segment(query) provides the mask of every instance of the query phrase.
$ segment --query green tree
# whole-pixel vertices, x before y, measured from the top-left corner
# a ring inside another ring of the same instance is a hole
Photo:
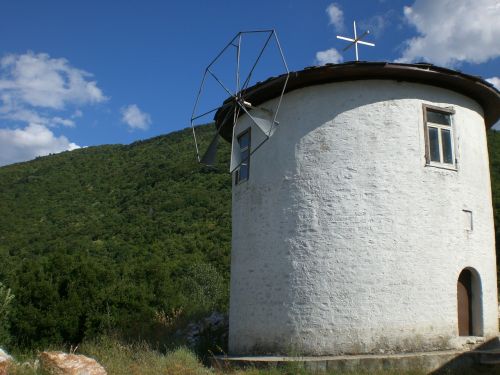
[[[77,344],[83,340],[111,331],[131,337],[140,337],[159,311],[170,311],[181,308],[186,317],[212,309],[224,309],[227,304],[227,288],[229,281],[231,178],[227,170],[229,159],[229,144],[220,143],[219,163],[215,169],[199,166],[195,158],[191,128],[127,145],[108,145],[86,148],[38,158],[32,161],[0,167],[0,278],[16,296],[10,307],[10,332],[14,345],[34,349],[53,344]],[[198,127],[197,134],[203,147],[208,145],[214,133],[213,125]]]

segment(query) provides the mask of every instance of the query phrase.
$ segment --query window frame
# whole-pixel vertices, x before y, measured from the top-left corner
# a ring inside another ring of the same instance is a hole
[[[454,124],[454,118],[455,110],[450,107],[442,107],[426,104],[422,104],[425,144],[425,154],[426,166],[432,166],[446,169],[457,170],[456,146]],[[431,161],[431,149],[429,135],[429,128],[433,128],[438,129],[438,141],[440,161]],[[450,134],[452,163],[447,163],[442,160],[444,160],[442,136],[442,130],[449,130]],[[450,116],[450,125],[439,124],[428,121],[428,111],[436,112]]]
[[[245,162],[243,159],[235,172],[235,185],[238,185],[249,180],[250,174],[250,167],[251,145],[251,127],[248,127],[236,136],[236,140],[238,144],[238,151],[240,154],[248,149],[248,157],[246,161],[247,169],[247,176],[245,179],[241,179],[240,171],[241,167]],[[248,146],[244,148],[241,148],[240,143],[240,139],[248,133]]]

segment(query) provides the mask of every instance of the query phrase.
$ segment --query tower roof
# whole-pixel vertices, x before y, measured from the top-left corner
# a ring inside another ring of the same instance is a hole
[[[322,66],[309,67],[302,70],[290,73],[289,79],[285,92],[290,92],[304,87],[335,82],[376,79],[415,82],[439,87],[458,92],[475,100],[483,107],[486,127],[490,129],[500,118],[500,92],[489,83],[479,77],[425,63],[413,64],[408,64],[381,62],[348,62],[341,64],[329,64]],[[280,96],[287,75],[275,76],[248,88],[242,92],[245,100],[256,106],[264,102]],[[227,98],[214,116],[215,122],[221,136],[228,141],[232,139],[233,116],[230,112],[234,110],[234,98]]]

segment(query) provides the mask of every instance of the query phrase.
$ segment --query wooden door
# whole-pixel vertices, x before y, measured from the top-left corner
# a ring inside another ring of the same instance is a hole
[[[472,307],[471,278],[471,272],[465,269],[460,275],[457,284],[457,296],[458,318],[458,324],[459,336],[472,336]]]

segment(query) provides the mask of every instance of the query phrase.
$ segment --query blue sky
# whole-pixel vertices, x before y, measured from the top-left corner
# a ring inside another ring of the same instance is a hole
[[[354,50],[342,51],[346,43],[335,38],[337,34],[351,36],[353,19],[357,22],[359,31],[372,30],[366,40],[375,43],[375,48],[360,46],[360,59],[371,61],[429,62],[483,77],[500,87],[500,0],[434,0],[308,1],[304,0],[248,1],[231,0],[211,1],[102,1],[58,1],[18,0],[0,2],[0,165],[31,159],[37,156],[85,146],[114,143],[127,143],[189,127],[192,108],[205,67],[239,30],[276,29],[290,70],[330,62],[350,61],[354,59]],[[283,72],[276,49],[270,48],[256,73],[255,81]],[[203,94],[208,106],[222,101],[227,95],[212,82]],[[234,71],[234,56],[224,56],[215,68],[223,77]],[[262,40],[249,38],[242,61],[248,64]]]

